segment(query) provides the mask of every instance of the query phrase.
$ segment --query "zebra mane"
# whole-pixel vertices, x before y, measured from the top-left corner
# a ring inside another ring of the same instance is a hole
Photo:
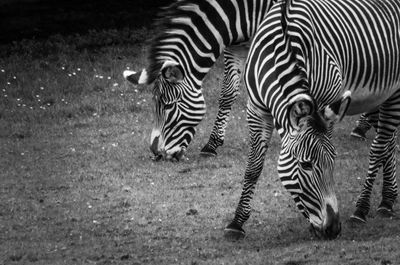
[[[160,8],[160,10],[157,15],[153,23],[152,29],[153,28],[157,29],[157,32],[154,37],[150,39],[150,47],[148,56],[149,66],[147,70],[149,75],[147,83],[149,84],[155,81],[157,77],[164,62],[163,58],[160,58],[159,51],[160,43],[170,35],[169,29],[174,28],[179,24],[178,19],[187,17],[187,12],[181,8],[186,7],[194,6],[198,0],[175,0],[173,3],[165,7]]]
[[[283,34],[283,38],[287,47],[289,55],[290,61],[291,61],[295,62],[293,71],[296,71],[296,73],[299,77],[299,81],[301,79],[304,84],[303,85],[307,83],[307,80],[303,65],[302,64],[297,58],[298,50],[297,48],[293,48],[292,42],[292,38],[288,32],[289,28],[289,17],[288,19],[289,10],[292,0],[282,0],[281,5],[282,5],[281,10],[281,18],[282,16],[281,22]],[[278,82],[284,82],[281,78]],[[281,83],[282,87],[285,85]],[[303,88],[307,88],[306,87],[303,86]],[[289,93],[285,91],[284,93]],[[307,87],[308,90],[308,85]]]

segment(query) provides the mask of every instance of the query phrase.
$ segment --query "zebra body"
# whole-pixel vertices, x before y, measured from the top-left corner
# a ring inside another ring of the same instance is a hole
[[[274,4],[254,37],[245,68],[245,81],[249,96],[248,109],[248,119],[250,135],[250,149],[244,179],[243,191],[233,220],[227,227],[228,233],[244,233],[242,226],[249,217],[251,208],[250,203],[255,185],[260,175],[273,127],[277,128],[282,138],[282,145],[278,163],[278,173],[283,184],[293,197],[298,208],[310,222],[317,235],[326,238],[335,238],[340,232],[339,213],[334,189],[333,172],[335,153],[330,137],[333,124],[346,112],[351,115],[371,111],[379,107],[379,118],[377,124],[377,134],[371,147],[370,162],[366,184],[358,200],[355,216],[364,220],[369,208],[369,195],[378,169],[382,166],[384,171],[384,183],[381,206],[391,212],[397,193],[394,153],[390,153],[394,142],[396,129],[400,122],[400,0],[356,0],[294,0]],[[348,101],[351,93],[351,105]]]
[[[177,1],[162,12],[158,24],[161,33],[152,40],[149,55],[149,66],[146,74],[129,71],[124,72],[125,78],[134,83],[144,83],[153,85],[153,91],[155,107],[155,123],[151,136],[151,150],[157,157],[180,158],[191,141],[195,132],[194,127],[199,124],[205,113],[205,103],[201,89],[203,79],[220,55],[224,53],[224,75],[219,102],[219,109],[209,141],[202,150],[203,154],[216,155],[216,148],[223,144],[226,126],[230,111],[238,93],[242,69],[242,62],[240,54],[247,53],[246,47],[240,46],[251,39],[272,4],[272,0],[184,0]]]

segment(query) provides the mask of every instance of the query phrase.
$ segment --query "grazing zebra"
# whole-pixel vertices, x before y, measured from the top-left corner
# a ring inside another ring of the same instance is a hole
[[[216,155],[216,149],[223,144],[227,120],[238,92],[242,69],[241,54],[248,51],[244,44],[250,40],[272,4],[272,0],[183,0],[175,3],[165,9],[160,15],[157,26],[161,32],[151,43],[148,69],[139,72],[129,71],[124,71],[124,77],[129,81],[136,84],[153,84],[153,95],[155,106],[155,123],[151,135],[151,150],[157,158],[178,159],[182,157],[195,132],[194,127],[199,124],[205,113],[205,104],[201,88],[203,79],[220,55],[224,52],[224,75],[219,102],[219,109],[212,132],[206,145],[202,148],[201,153],[207,155]]]
[[[335,155],[335,149],[330,140],[333,123],[341,118],[346,112],[350,115],[366,112],[379,108],[379,116],[377,124],[377,133],[371,147],[369,167],[366,183],[358,200],[354,218],[364,221],[369,210],[369,203],[372,184],[379,168],[383,167],[384,180],[380,210],[390,214],[397,194],[397,186],[395,176],[395,153],[392,149],[395,138],[395,131],[400,122],[400,0],[312,0],[292,0],[274,4],[253,39],[246,64],[244,76],[249,97],[247,110],[250,135],[250,149],[245,173],[242,193],[233,220],[226,228],[226,235],[244,236],[243,224],[249,217],[251,209],[250,203],[258,179],[261,173],[266,152],[271,137],[272,127],[277,128],[282,140],[282,144],[278,164],[278,172],[283,185],[291,194],[298,208],[309,221],[313,230],[319,237],[331,239],[336,237],[341,230],[337,201],[334,190],[333,170]]]

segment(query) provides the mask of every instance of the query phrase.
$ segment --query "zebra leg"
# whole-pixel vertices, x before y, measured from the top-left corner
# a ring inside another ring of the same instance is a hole
[[[249,140],[250,147],[244,179],[243,187],[241,195],[235,214],[233,221],[225,228],[225,236],[229,238],[240,238],[244,236],[245,232],[242,227],[244,223],[248,220],[251,210],[250,202],[251,202],[255,187],[261,173],[266,154],[273,130],[273,119],[270,113],[261,115],[248,106],[248,122],[250,138]]]
[[[400,121],[398,110],[400,106],[400,99],[399,94],[395,95],[381,106],[379,110],[377,126],[377,133],[371,146],[370,153],[369,167],[367,177],[362,191],[356,203],[356,209],[351,219],[363,222],[365,222],[370,208],[370,197],[373,186],[373,183],[381,166],[383,166],[386,181],[384,183],[382,194],[383,195],[382,202],[379,208],[383,211],[382,209],[386,208],[390,211],[397,195],[397,185],[395,182],[395,157],[396,139],[395,134]]]
[[[365,140],[366,140],[366,134],[371,128],[377,121],[378,113],[377,109],[376,111],[369,112],[367,113],[363,113],[359,118],[356,123],[356,127],[352,130],[351,135],[351,136]]]
[[[388,158],[383,166],[383,177],[382,196],[382,200],[377,210],[378,215],[385,217],[392,217],[395,215],[393,210],[393,206],[398,194],[397,190],[396,171],[396,156],[397,146],[396,142],[397,138],[397,132],[395,132],[393,136],[388,145]]]
[[[370,198],[373,187],[373,184],[380,168],[383,162],[383,156],[385,145],[385,141],[381,140],[377,135],[373,141],[370,151],[369,167],[367,176],[362,190],[357,201],[356,205],[356,209],[354,213],[350,219],[362,222],[366,222],[366,217],[370,209]]]
[[[241,75],[241,60],[236,57],[231,51],[225,49],[224,54],[224,63],[225,67],[224,72],[224,77],[223,81],[222,88],[219,99],[219,108],[212,132],[207,143],[201,150],[201,155],[206,156],[216,156],[217,154],[216,149],[224,144],[224,139],[227,123],[231,110],[233,104],[237,96],[240,83]]]

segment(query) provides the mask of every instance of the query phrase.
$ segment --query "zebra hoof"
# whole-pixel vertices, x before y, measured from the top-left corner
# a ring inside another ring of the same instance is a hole
[[[206,145],[201,149],[200,154],[202,157],[213,157],[217,156],[217,151],[216,153],[215,149],[210,148],[209,145]]]
[[[365,224],[366,222],[366,215],[360,211],[358,210],[356,210],[353,215],[350,216],[350,220],[349,220],[351,224]]]
[[[354,138],[360,139],[361,140],[366,141],[367,139],[366,135],[364,131],[357,127],[351,132],[350,136],[351,135]]]
[[[245,236],[245,231],[239,226],[233,223],[230,223],[224,230],[224,237],[229,240],[239,240],[244,238]]]
[[[377,214],[379,217],[386,218],[391,218],[396,217],[396,216],[395,212],[391,209],[384,207],[379,207],[377,210]]]

